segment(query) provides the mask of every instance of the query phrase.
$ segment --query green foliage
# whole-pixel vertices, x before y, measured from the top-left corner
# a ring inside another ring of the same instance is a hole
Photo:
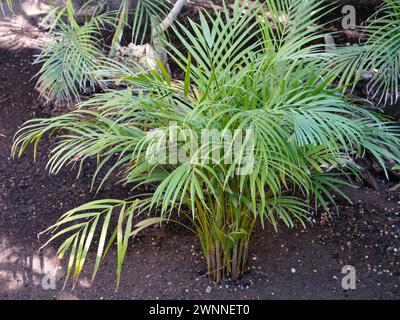
[[[150,218],[139,223],[134,226],[133,223],[134,213],[142,211],[145,202],[110,200],[98,200],[79,207],[66,213],[53,225],[42,233],[52,233],[51,237],[43,247],[55,239],[68,233],[72,233],[59,248],[57,252],[58,259],[62,259],[65,254],[69,252],[68,270],[66,275],[65,284],[67,283],[73,270],[73,285],[75,286],[83,267],[96,232],[99,232],[99,237],[92,279],[94,279],[98,271],[101,262],[115,241],[117,246],[117,284],[119,284],[123,262],[128,246],[128,242],[130,238],[135,236],[144,228],[154,224],[163,222],[163,218]],[[117,217],[116,226],[111,226],[112,219],[115,215]],[[63,226],[69,226],[60,231],[56,231]],[[109,228],[111,231],[109,235]]]
[[[72,0],[68,0],[66,8],[55,10],[57,14],[54,26],[49,33],[50,41],[37,58],[35,62],[42,64],[37,84],[40,94],[50,100],[65,101],[70,104],[79,101],[81,94],[91,88],[92,91],[97,86],[102,86],[102,81],[96,73],[104,63],[105,58],[100,46],[99,38],[100,34],[100,28],[106,24],[112,24],[112,15],[109,13],[98,15],[87,21],[81,26],[77,23],[75,10],[71,1]]]
[[[129,26],[131,30],[131,41],[136,44],[142,44],[146,42],[146,37],[150,37],[150,41],[152,41],[152,34],[149,35],[148,29],[151,25],[153,34],[158,31],[156,29],[166,15],[170,7],[169,2],[164,0],[138,0],[133,11],[133,15],[132,22],[129,21],[129,14],[132,10],[132,0],[122,0],[120,6],[115,33],[113,38],[110,52],[110,56],[114,57],[120,47],[121,40],[124,33],[124,29]]]
[[[400,61],[400,0],[386,0],[382,6],[368,21],[363,30],[368,39],[366,43],[356,47],[341,48],[337,51],[337,55],[330,65],[331,72],[337,74],[340,78],[340,83],[346,86],[352,84],[353,88],[361,78],[361,76],[369,71],[371,79],[368,88],[368,93],[371,98],[379,98],[378,104],[395,103],[399,97]]]
[[[167,1],[161,0],[139,0],[133,12],[133,20],[130,25],[128,19],[133,1],[125,0],[121,2],[120,8],[117,12],[111,11],[104,13],[99,13],[104,9],[105,1],[98,3],[92,14],[83,25],[77,22],[77,11],[74,7],[71,0],[68,0],[65,8],[57,7],[50,13],[56,15],[54,25],[49,33],[50,41],[35,61],[43,66],[40,71],[37,86],[40,93],[49,100],[64,101],[70,105],[79,100],[82,93],[93,91],[98,87],[104,88],[104,81],[98,74],[107,63],[104,44],[100,43],[101,34],[108,26],[115,29],[109,54],[110,57],[114,57],[119,49],[126,28],[129,24],[132,34],[132,42],[141,44],[145,41],[145,37],[149,37],[148,28],[151,20],[155,33],[158,24],[169,8]],[[88,1],[78,12],[84,10],[89,5],[93,5],[93,1]]]
[[[312,203],[321,204],[327,212],[334,203],[333,193],[343,194],[338,187],[358,172],[354,160],[369,152],[384,166],[385,157],[399,162],[399,130],[394,124],[386,122],[358,101],[352,101],[342,95],[339,88],[333,88],[333,77],[320,76],[329,56],[321,44],[323,37],[316,23],[327,9],[319,0],[268,0],[269,16],[258,3],[236,0],[233,12],[227,9],[201,13],[199,22],[189,20],[190,28],[179,23],[174,29],[186,52],[167,43],[169,53],[185,75],[181,81],[171,79],[160,61],[158,70],[134,72],[116,63],[102,74],[113,74],[115,83],[124,83],[127,89],[106,91],[81,104],[76,111],[53,118],[31,120],[17,133],[12,154],[21,156],[30,143],[36,148],[43,136],[50,134],[57,135],[57,140],[50,152],[48,171],[55,173],[68,164],[77,163],[81,166],[87,159],[95,157],[99,159],[93,183],[100,181],[100,186],[118,169],[125,183],[137,186],[144,184],[154,186],[152,194],[138,195],[126,201],[104,200],[89,203],[66,214],[47,231],[64,228],[50,238],[49,242],[60,237],[68,237],[58,250],[59,259],[69,253],[68,275],[73,272],[76,283],[96,232],[100,235],[95,271],[107,251],[116,241],[118,254],[117,269],[118,282],[129,238],[136,234],[132,227],[134,216],[157,210],[161,219],[147,220],[136,226],[138,232],[153,223],[171,219],[173,215],[182,215],[191,220],[207,262],[209,274],[217,281],[228,275],[236,278],[245,272],[250,239],[255,222],[270,223],[276,230],[280,223],[292,228],[298,220],[304,227],[309,220]],[[248,174],[238,174],[248,159],[248,150],[219,145],[226,155],[234,151],[235,159],[229,163],[214,156],[212,141],[204,141],[199,150],[208,161],[199,160],[198,154],[193,154],[183,163],[165,163],[157,157],[148,159],[154,152],[162,150],[165,142],[170,140],[174,130],[181,134],[177,149],[183,148],[193,136],[186,134],[188,128],[197,137],[205,129],[221,132],[251,131],[253,163]],[[101,179],[100,174],[109,162],[114,163]],[[117,227],[111,227],[110,218],[117,216]]]

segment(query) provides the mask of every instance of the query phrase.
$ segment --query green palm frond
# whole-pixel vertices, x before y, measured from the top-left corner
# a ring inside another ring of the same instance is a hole
[[[50,239],[43,245],[46,246],[56,239],[68,233],[68,238],[62,243],[57,252],[57,258],[61,259],[69,252],[69,258],[64,287],[72,275],[74,286],[75,286],[88,255],[89,251],[94,244],[96,234],[100,234],[97,244],[96,256],[92,278],[94,279],[99,269],[101,261],[105,258],[109,250],[116,241],[117,253],[117,269],[116,273],[118,286],[120,282],[121,272],[123,263],[128,247],[128,241],[146,227],[154,224],[163,222],[165,218],[153,218],[144,220],[134,226],[134,215],[140,215],[148,204],[146,200],[123,201],[115,200],[97,200],[81,206],[66,213],[53,225],[40,234],[50,234]],[[116,215],[115,225],[113,219]],[[65,228],[60,231],[57,230],[60,228]]]
[[[392,104],[398,100],[399,94],[400,64],[400,1],[396,0],[387,0],[385,5],[377,12],[377,17],[371,20],[366,29],[367,36],[369,37],[366,50],[366,59],[370,61],[370,68],[377,69],[377,73],[370,84],[368,90],[372,98],[379,96],[379,103],[383,101],[384,103],[388,102]]]
[[[369,98],[377,100],[377,104],[393,104],[398,100],[399,96],[400,58],[400,2],[397,0],[386,0],[380,9],[367,21],[367,25],[363,29],[365,34],[368,38],[367,42],[357,47],[340,48],[337,52],[337,55],[330,65],[331,72],[340,76],[340,83],[346,86],[351,84],[353,88],[361,78],[372,78],[367,86]]]
[[[112,23],[112,13],[106,13],[94,17],[81,26],[76,22],[75,11],[71,1],[68,1],[66,8],[59,10],[55,24],[50,33],[51,40],[34,62],[42,64],[37,84],[40,94],[50,100],[65,101],[71,105],[75,100],[79,101],[81,93],[89,89],[93,90],[97,86],[103,85],[101,79],[97,76],[96,72],[102,65],[105,58],[100,46],[98,38],[100,34],[100,28],[105,24]],[[65,14],[67,17],[67,23],[62,19]]]
[[[156,29],[167,14],[171,7],[170,2],[165,0],[140,0],[136,2],[129,0],[122,0],[120,6],[117,18],[117,25],[113,39],[109,56],[114,57],[119,49],[122,38],[124,33],[124,29],[128,26],[131,30],[131,42],[138,44],[143,44],[148,39],[153,40],[153,33],[157,33]],[[132,18],[130,21],[130,13],[132,13]],[[135,7],[132,8],[133,3],[135,3]]]
[[[87,1],[83,7],[78,10],[74,7],[73,3],[69,0],[64,8],[55,8],[51,13],[57,17],[50,31],[51,40],[36,60],[36,63],[42,64],[37,85],[39,92],[49,100],[66,101],[69,105],[79,100],[82,93],[95,91],[97,87],[105,88],[106,86],[101,73],[111,64],[116,64],[106,59],[103,49],[104,45],[100,42],[101,32],[109,26],[115,29],[109,54],[111,58],[115,56],[121,45],[122,38],[128,26],[131,30],[133,43],[142,44],[148,39],[153,39],[156,33],[159,38],[162,33],[157,30],[166,16],[171,7],[170,1],[162,0],[141,0],[136,3],[130,0],[125,0],[121,2],[119,10],[101,13],[106,1],[100,2],[83,25],[78,23],[76,17],[78,13],[86,8],[89,4],[94,5],[95,1]],[[153,34],[148,32],[150,26]]]

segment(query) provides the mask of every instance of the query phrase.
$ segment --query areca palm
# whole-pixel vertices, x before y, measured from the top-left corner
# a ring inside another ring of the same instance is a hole
[[[160,38],[182,8],[187,0],[178,0],[169,14],[171,3],[167,0],[141,0],[137,1],[125,0],[121,1],[118,9],[104,12],[107,1],[96,2],[91,0],[85,1],[85,5],[81,8],[76,8],[71,0],[67,0],[65,7],[55,7],[50,14],[56,17],[49,34],[51,40],[35,61],[43,66],[39,72],[38,91],[49,100],[63,101],[69,104],[79,101],[80,95],[88,89],[92,91],[98,87],[104,88],[104,83],[98,72],[100,68],[110,62],[106,58],[106,45],[100,41],[103,32],[111,27],[114,33],[108,55],[110,58],[114,58],[120,48],[123,35],[130,29],[132,42],[141,46],[149,38],[153,42]],[[79,24],[76,16],[90,5],[94,6],[83,24]],[[151,28],[151,35],[147,30]]]
[[[165,31],[172,22],[164,22],[169,24],[164,26],[163,21],[172,14],[172,21],[183,7],[187,0],[182,0],[176,1],[174,9],[170,12],[171,8],[171,4],[169,0],[140,0],[136,1],[128,0],[122,0],[120,4],[119,11],[117,18],[117,25],[113,39],[109,56],[114,57],[120,47],[121,40],[124,33],[124,29],[129,26],[131,30],[131,42],[137,44],[144,44],[147,39],[145,38],[150,38],[150,42],[154,41],[155,35],[161,36],[161,33]],[[129,20],[129,14],[133,9],[133,18],[131,22]],[[133,3],[136,6],[132,9]],[[151,30],[150,35],[149,34],[149,29]]]
[[[201,14],[199,23],[189,20],[190,28],[179,23],[174,29],[187,54],[167,43],[171,56],[186,75],[182,80],[172,80],[160,60],[158,69],[149,72],[138,67],[135,72],[119,64],[111,67],[113,76],[128,87],[123,90],[109,90],[80,105],[78,110],[58,117],[30,120],[17,134],[12,153],[21,155],[29,144],[37,145],[45,134],[56,133],[59,139],[51,151],[48,167],[52,174],[69,163],[83,162],[92,157],[100,157],[93,187],[106,163],[113,162],[111,169],[104,174],[99,186],[117,169],[123,174],[123,182],[132,185],[152,185],[154,191],[149,195],[139,195],[123,200],[99,200],[70,211],[46,231],[54,233],[48,242],[60,237],[67,237],[58,252],[60,259],[69,253],[68,276],[72,274],[76,282],[81,272],[95,234],[99,235],[94,276],[102,259],[115,242],[117,246],[117,277],[119,282],[122,265],[130,239],[149,225],[165,221],[180,221],[179,216],[184,214],[191,222],[189,226],[198,237],[207,263],[208,274],[219,282],[223,276],[240,277],[247,269],[248,248],[255,222],[270,223],[276,230],[281,222],[292,228],[298,220],[304,227],[310,218],[312,202],[329,211],[334,192],[344,195],[337,186],[346,182],[349,175],[358,174],[353,160],[369,151],[382,163],[385,156],[399,161],[398,131],[394,125],[384,122],[374,113],[343,96],[338,89],[332,89],[333,78],[319,75],[328,58],[318,40],[324,39],[316,24],[325,9],[318,0],[269,0],[264,3],[269,12],[261,4],[236,1],[232,12],[224,5],[224,10]],[[237,147],[220,139],[213,139],[213,134],[225,132],[235,137],[242,131],[244,144]],[[212,134],[201,140],[201,147],[190,149],[191,143],[201,137],[204,130]],[[159,211],[159,217],[146,219],[146,212]],[[134,226],[134,216],[143,216],[144,221]],[[175,145],[172,152],[167,147],[170,141]],[[215,156],[215,150],[222,152],[222,157]],[[116,218],[116,227],[110,222]]]
[[[387,103],[394,104],[399,99],[400,59],[400,0],[385,0],[384,3],[376,13],[368,20],[366,25],[363,29],[365,36],[369,39],[364,43],[357,47],[341,48],[337,51],[337,55],[330,65],[332,73],[339,75],[341,84],[351,84],[354,86],[363,76],[370,79],[367,89],[369,97],[373,99],[377,98],[378,104]]]
[[[71,0],[67,0],[65,8],[55,8],[52,12],[56,18],[49,32],[50,41],[45,47],[34,62],[43,65],[38,73],[37,88],[41,95],[45,97],[49,100],[64,101],[70,104],[74,103],[80,99],[80,95],[89,88],[93,91],[98,86],[102,86],[102,79],[98,77],[97,72],[105,62],[106,58],[101,48],[101,44],[99,40],[102,28],[107,24],[113,25],[113,16],[112,12],[95,15],[82,25],[78,24],[76,16],[76,10]]]

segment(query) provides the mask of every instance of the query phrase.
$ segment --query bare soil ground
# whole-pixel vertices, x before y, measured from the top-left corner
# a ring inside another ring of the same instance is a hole
[[[116,292],[115,272],[116,262],[115,251],[111,251],[94,282],[90,283],[90,273],[94,260],[91,256],[84,275],[74,291],[70,283],[62,290],[65,271],[65,261],[56,273],[55,289],[42,287],[44,277],[54,274],[57,264],[55,257],[57,242],[40,252],[38,250],[44,239],[38,239],[37,234],[53,223],[66,211],[94,199],[94,195],[89,191],[94,165],[89,163],[80,177],[76,179],[77,170],[63,170],[58,176],[49,176],[45,168],[49,141],[43,141],[40,146],[37,162],[34,164],[31,150],[22,159],[11,159],[10,152],[13,136],[21,125],[30,118],[51,116],[52,108],[39,100],[32,78],[40,67],[32,64],[34,50],[20,48],[15,52],[15,43],[0,43],[0,92],[0,299],[384,299],[400,299],[400,192],[388,192],[389,185],[382,181],[382,193],[359,187],[346,189],[354,204],[341,203],[341,215],[330,220],[323,214],[315,218],[315,225],[307,230],[297,228],[287,231],[283,225],[277,234],[269,228],[265,230],[257,227],[250,252],[249,270],[244,278],[236,282],[226,281],[217,285],[205,276],[205,266],[195,237],[182,228],[170,225],[144,233],[131,243],[127,255],[120,287]],[[356,267],[357,290],[343,290],[341,286],[342,275],[341,270],[346,264]],[[129,189],[108,185],[95,198],[123,198],[129,193]]]

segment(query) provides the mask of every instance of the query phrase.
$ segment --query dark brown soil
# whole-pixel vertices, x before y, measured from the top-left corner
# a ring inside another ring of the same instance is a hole
[[[400,194],[385,192],[379,193],[361,188],[348,190],[355,205],[342,205],[340,217],[330,220],[323,215],[315,219],[315,226],[306,231],[299,228],[287,231],[283,226],[276,235],[271,229],[256,231],[250,257],[250,270],[244,278],[235,283],[229,281],[216,285],[204,275],[204,266],[196,239],[184,230],[170,226],[145,233],[131,244],[126,259],[121,286],[116,293],[115,274],[116,259],[114,250],[106,259],[95,282],[90,285],[89,272],[82,279],[75,290],[70,290],[70,284],[62,291],[64,269],[58,271],[59,278],[56,283],[56,289],[43,290],[42,279],[55,268],[55,247],[51,246],[40,253],[37,234],[55,221],[63,212],[93,199],[93,195],[89,191],[90,180],[94,167],[89,164],[85,169],[82,176],[76,181],[76,170],[64,170],[57,176],[49,176],[45,169],[47,142],[41,144],[37,163],[33,163],[32,154],[27,154],[21,159],[11,159],[10,150],[13,136],[24,121],[39,116],[47,116],[46,111],[34,88],[34,81],[30,81],[39,68],[31,65],[33,50],[25,50],[14,53],[1,48],[0,53],[0,299],[292,299],[400,299]],[[357,273],[357,290],[344,291],[341,286],[341,270],[344,265],[354,265]],[[129,190],[109,186],[96,198],[124,198]]]

